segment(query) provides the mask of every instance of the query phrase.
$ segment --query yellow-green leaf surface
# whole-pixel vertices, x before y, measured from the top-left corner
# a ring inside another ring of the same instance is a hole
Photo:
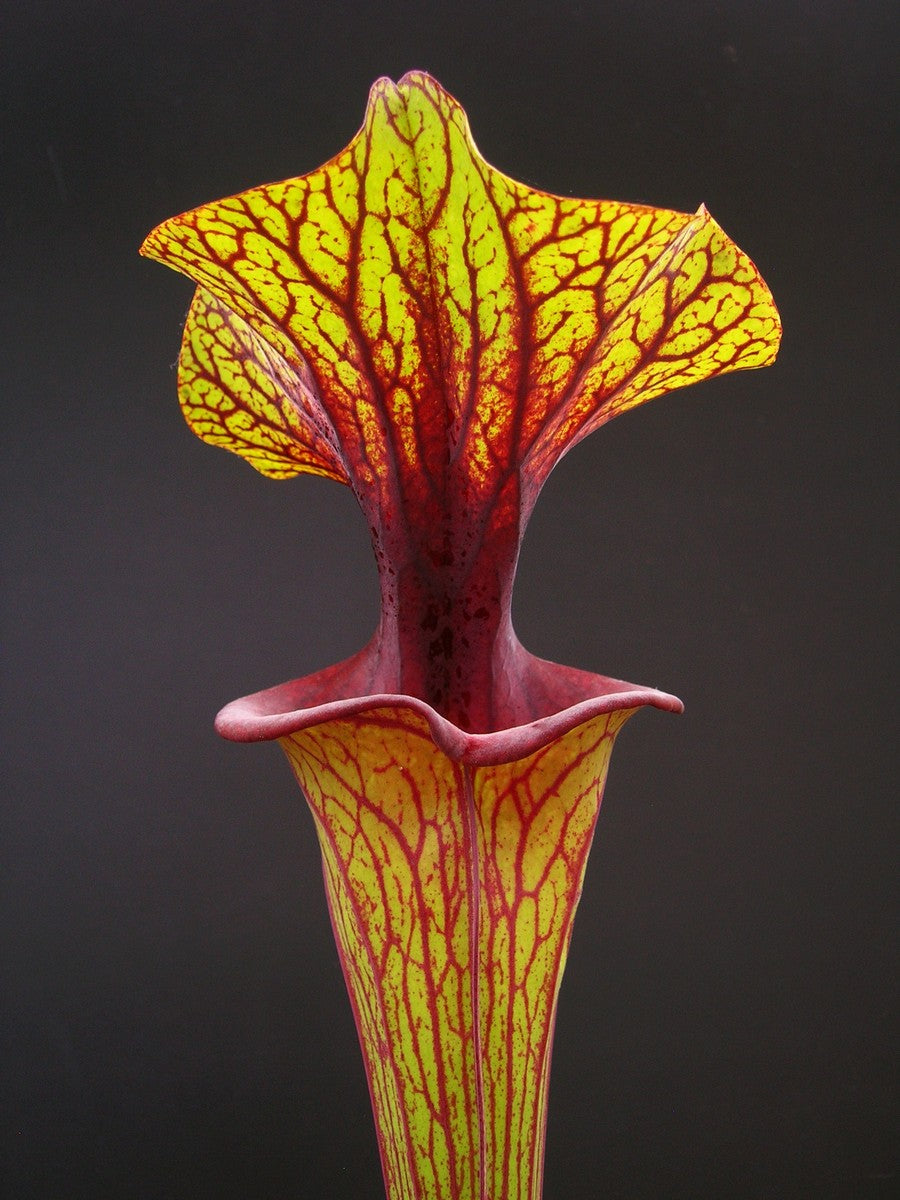
[[[766,365],[775,357],[781,329],[772,298],[754,266],[709,217],[612,202],[562,198],[529,188],[497,171],[477,153],[463,109],[428,75],[414,71],[396,84],[384,78],[373,85],[362,131],[339,156],[309,175],[251,190],[167,221],[148,237],[142,251],[193,277],[200,285],[186,327],[180,374],[181,400],[189,422],[201,436],[244,455],[258,469],[275,476],[310,470],[349,480],[362,495],[375,491],[390,504],[452,493],[455,467],[469,482],[469,495],[490,504],[502,473],[519,464],[534,487],[569,445],[612,416],[660,393],[725,371]]]
[[[484,731],[534,715],[524,697],[535,688],[535,670],[514,645],[509,610],[517,548],[540,486],[566,449],[607,419],[667,390],[723,372],[770,363],[777,349],[781,328],[771,295],[753,265],[702,209],[695,215],[608,201],[561,198],[527,187],[491,167],[477,152],[462,108],[429,75],[413,71],[397,83],[381,78],[372,88],[363,127],[345,150],[311,174],[245,192],[166,221],[147,238],[142,251],[193,277],[199,285],[186,325],[179,372],[181,404],[197,434],[240,454],[267,475],[286,476],[306,470],[349,482],[358,497],[372,535],[382,590],[382,622],[365,669],[377,690],[419,696],[463,728]]]
[[[370,645],[343,664],[232,704],[218,718],[226,737],[281,739],[316,819],[334,928],[365,1055],[390,1200],[539,1200],[549,1057],[558,989],[613,737],[637,705],[679,709],[675,698],[536,659],[517,642],[509,613],[520,539],[541,484],[565,450],[608,419],[664,392],[724,372],[769,364],[777,352],[781,327],[770,293],[752,263],[709,216],[600,200],[568,199],[532,189],[492,168],[477,152],[461,107],[428,74],[417,72],[373,85],[362,129],[342,153],[311,174],[245,192],[166,221],[147,238],[142,251],[197,281],[179,364],[179,397],[191,428],[275,478],[309,470],[350,484],[372,532],[381,586],[381,617]]]
[[[326,721],[281,740],[313,811],[322,847],[329,904],[366,1060],[387,1186],[391,1200],[538,1200],[541,1186],[549,1062],[556,999],[613,740],[633,709],[602,713],[516,763],[478,768],[455,762],[437,750],[423,716],[401,707],[370,710],[360,717]]]

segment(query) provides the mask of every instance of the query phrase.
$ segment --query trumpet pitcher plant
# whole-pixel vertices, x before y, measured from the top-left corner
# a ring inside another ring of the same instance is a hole
[[[321,847],[328,905],[364,1056],[388,1200],[538,1200],[541,1193],[550,1054],[560,983],[613,741],[628,718],[642,706],[681,711],[671,695],[538,659],[520,645],[509,618],[514,574],[524,529],[547,474],[569,449],[612,417],[678,386],[774,361],[780,337],[779,315],[757,270],[703,208],[693,215],[623,203],[565,198],[534,190],[502,174],[478,155],[463,109],[427,73],[373,85],[362,129],[340,154],[311,174],[245,192],[166,221],[150,234],[141,251],[196,281],[179,361],[178,388],[186,421],[201,438],[237,453],[270,478],[317,473],[352,487],[370,529],[380,580],[381,615],[372,641],[350,660],[229,704],[216,719],[220,734],[237,741],[279,740],[311,810]]]

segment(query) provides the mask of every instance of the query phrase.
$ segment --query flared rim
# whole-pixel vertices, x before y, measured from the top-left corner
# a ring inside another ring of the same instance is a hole
[[[422,700],[403,694],[381,693],[342,698],[305,707],[296,707],[296,698],[304,680],[294,680],[232,701],[219,712],[215,723],[217,732],[230,741],[245,742],[278,740],[301,730],[327,722],[352,718],[388,708],[402,708],[419,714],[427,722],[435,745],[453,760],[473,765],[495,765],[515,761],[537,751],[592,718],[606,713],[652,707],[677,714],[683,711],[682,701],[668,693],[597,675],[598,693],[574,704],[524,724],[485,733],[472,733],[459,728]]]

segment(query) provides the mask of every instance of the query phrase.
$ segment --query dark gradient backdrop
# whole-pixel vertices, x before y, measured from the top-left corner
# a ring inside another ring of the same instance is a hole
[[[324,905],[312,825],[276,746],[234,747],[215,738],[211,718],[225,700],[324,665],[361,647],[375,620],[375,575],[364,527],[347,490],[311,477],[277,485],[188,434],[177,409],[173,368],[191,285],[136,255],[141,238],[158,220],[201,202],[316,167],[353,136],[374,77],[426,67],[465,104],[483,154],[514,176],[551,190],[710,210],[758,263],[781,305],[786,334],[777,367],[711,382],[627,415],[578,448],[553,475],[526,541],[515,610],[519,632],[533,652],[680,693],[687,715],[641,714],[618,744],[562,996],[551,1095],[546,1200],[821,1200],[895,1195],[896,826],[894,818],[891,510],[896,369],[894,131],[897,26],[888,0],[485,3],[61,2],[16,1],[2,6],[2,392],[4,447],[2,1009],[2,1195],[14,1200],[375,1200],[382,1192],[366,1088]]]

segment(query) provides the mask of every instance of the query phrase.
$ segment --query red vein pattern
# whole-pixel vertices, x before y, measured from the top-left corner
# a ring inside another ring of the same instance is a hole
[[[326,721],[281,740],[315,817],[322,848],[327,894],[366,1062],[389,1197],[423,1200],[536,1200],[540,1196],[549,1062],[557,995],[613,740],[633,709],[601,714],[517,763],[477,767],[454,761],[435,747],[426,720],[401,706],[369,710],[363,718]]]
[[[463,728],[484,732],[533,718],[527,697],[544,689],[540,673],[515,639],[509,619],[512,580],[521,537],[540,488],[555,463],[572,445],[613,416],[673,388],[726,371],[767,365],[776,354],[781,326],[770,293],[753,265],[703,209],[692,215],[615,202],[562,198],[528,188],[497,171],[478,154],[462,109],[430,76],[417,72],[373,85],[363,127],[343,153],[309,175],[245,192],[171,219],[150,233],[142,251],[191,276],[200,285],[186,325],[178,385],[185,416],[198,435],[243,455],[263,473],[281,478],[305,469],[349,482],[371,529],[381,582],[382,621],[365,669],[375,691],[419,696]]]
[[[280,479],[305,470],[348,483],[359,500],[371,532],[381,584],[381,617],[371,643],[344,663],[230,704],[218,715],[217,728],[233,740],[280,739],[312,810],[319,837],[331,915],[364,1053],[389,1200],[539,1200],[550,1053],[560,981],[614,736],[631,713],[644,704],[680,712],[676,698],[535,658],[516,639],[509,613],[520,542],[542,483],[563,453],[610,418],[671,389],[729,371],[768,365],[778,350],[781,321],[757,269],[702,208],[694,215],[615,202],[564,198],[531,189],[494,169],[477,152],[463,109],[425,73],[373,85],[362,129],[342,153],[309,175],[251,190],[168,220],[149,235],[141,251],[190,276],[198,284],[185,329],[179,367],[179,398],[188,423],[201,438],[244,456],[261,473]]]

